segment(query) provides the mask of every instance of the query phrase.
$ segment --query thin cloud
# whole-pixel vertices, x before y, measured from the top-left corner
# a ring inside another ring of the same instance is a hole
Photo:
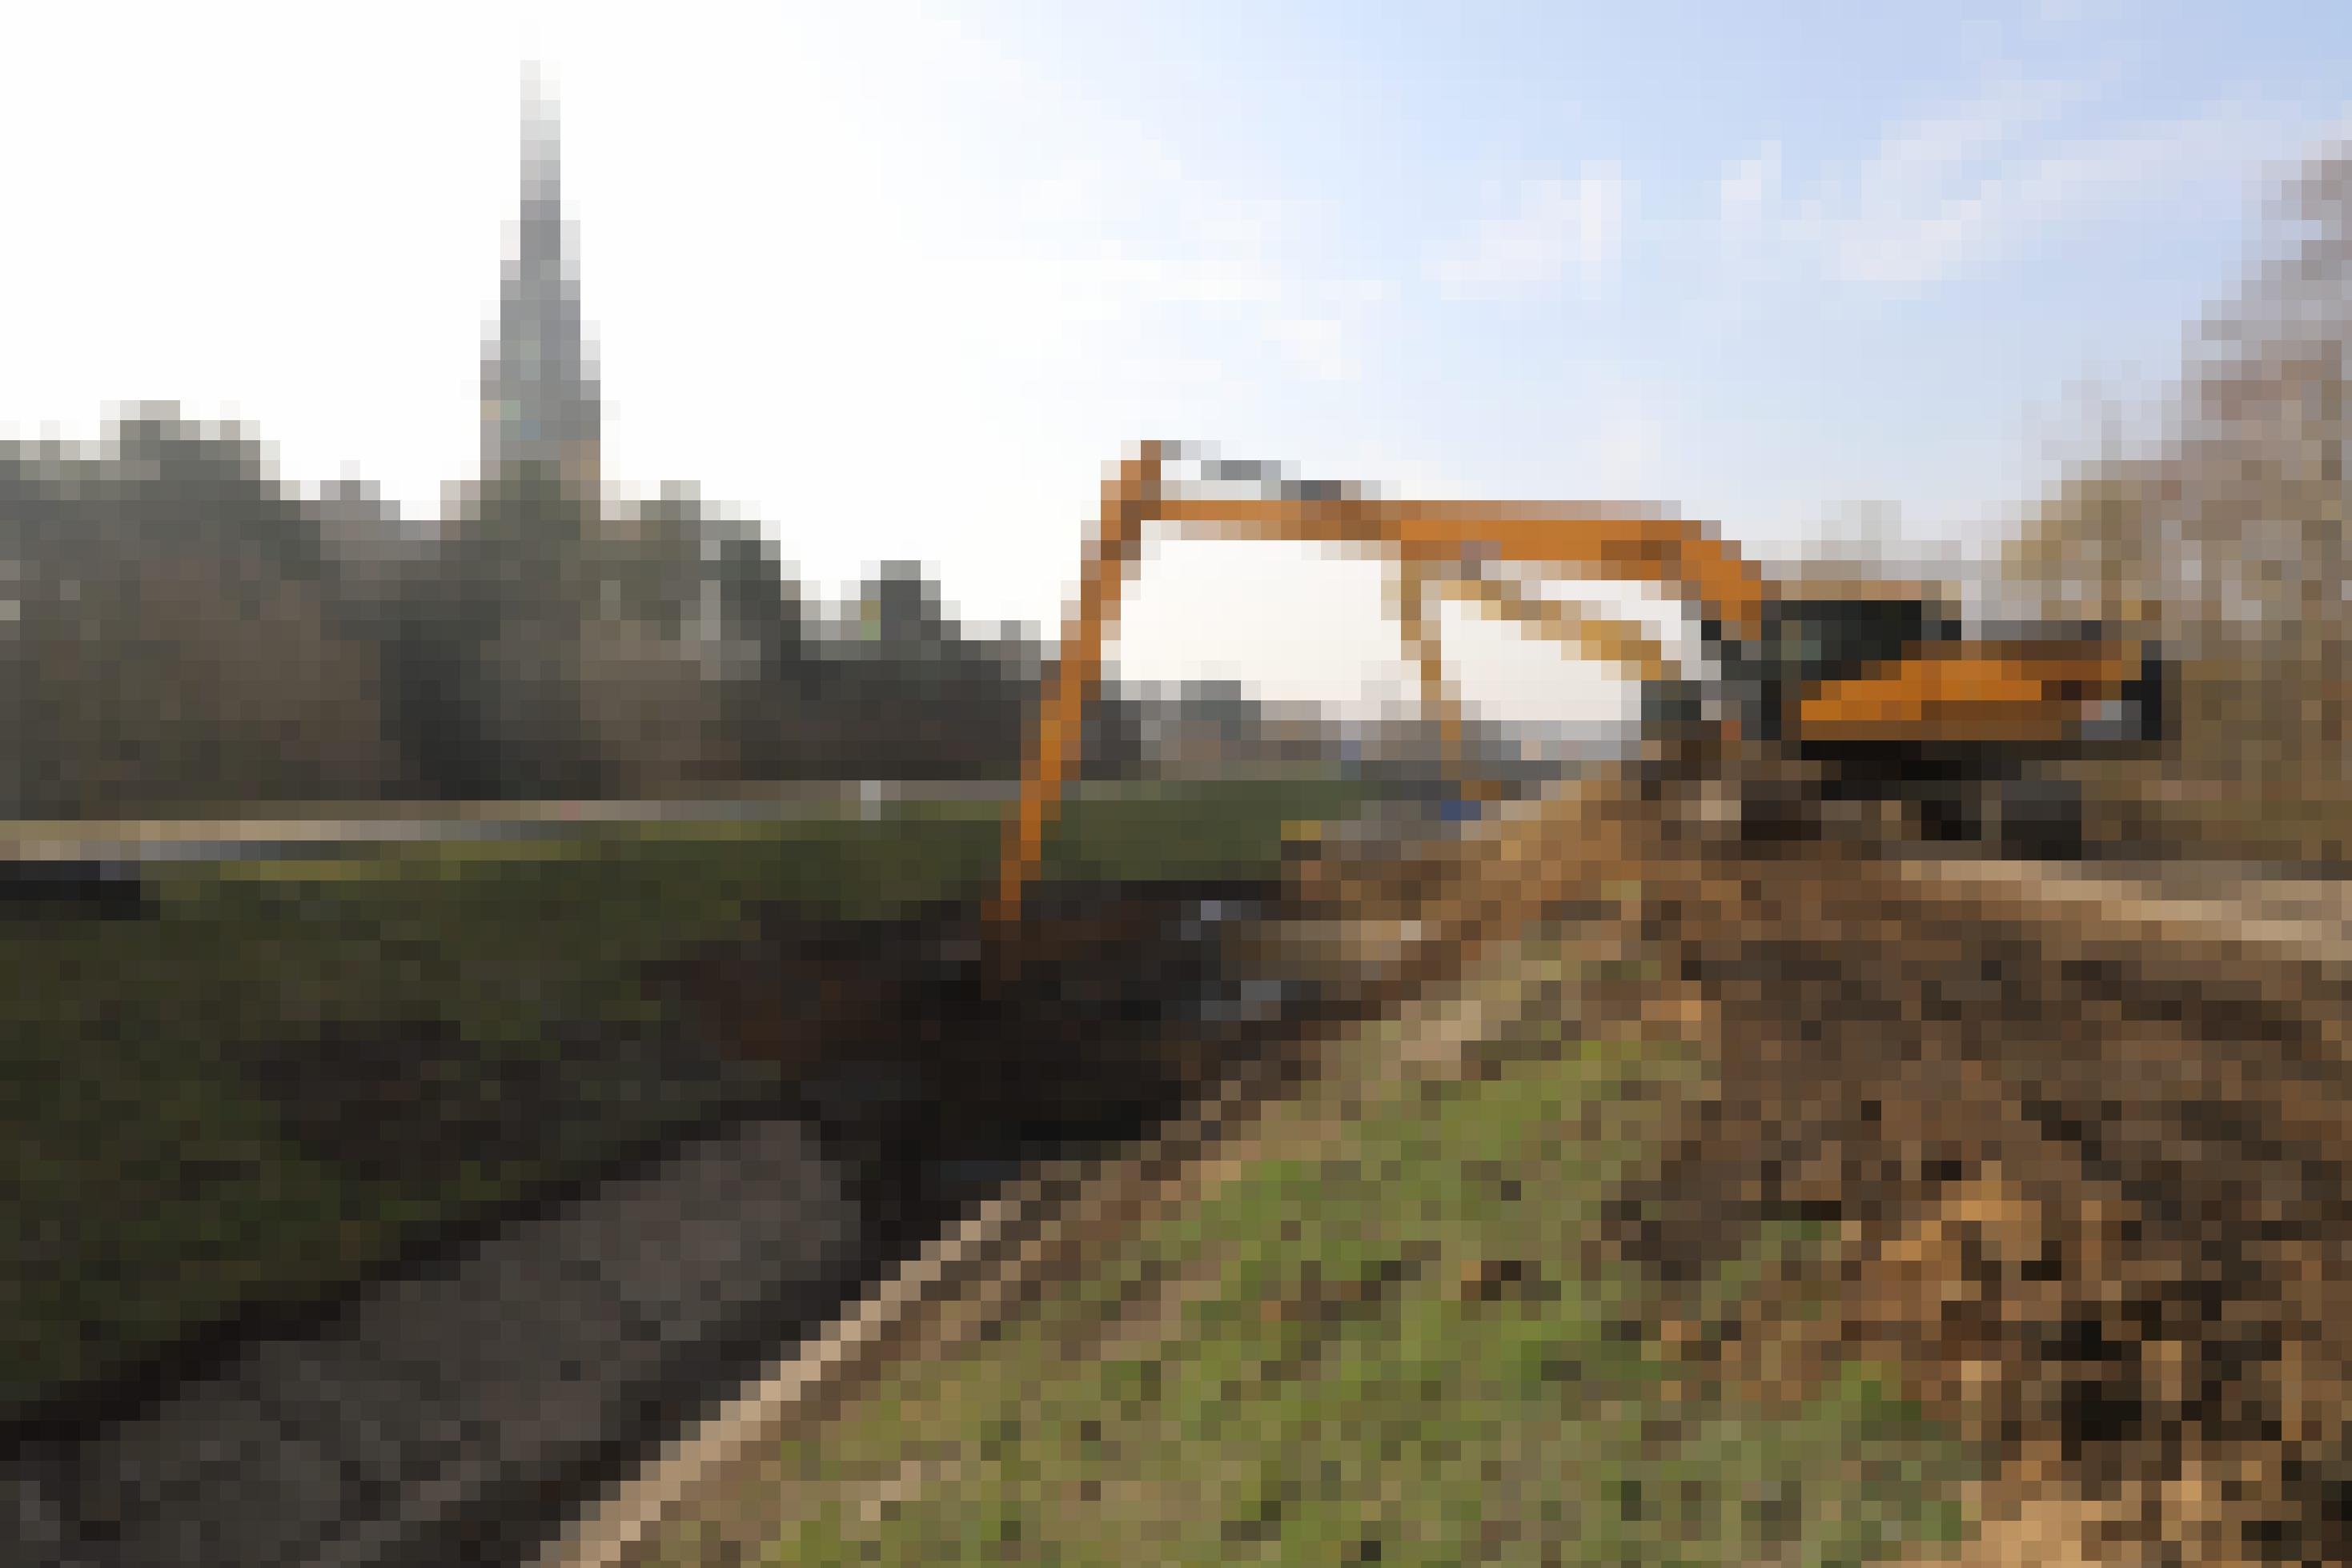
[[[1914,291],[1983,272],[2017,256],[2038,235],[2065,225],[2120,215],[2193,186],[2235,187],[2263,159],[2289,147],[2294,140],[2278,122],[2227,104],[2185,118],[2103,134],[2068,137],[2052,133],[2056,121],[2085,95],[2080,87],[2003,85],[1953,110],[1894,126],[1869,157],[1845,170],[1833,170],[1801,196],[1788,196],[1777,143],[1726,169],[1719,186],[1719,214],[1726,249],[1749,275],[1802,275],[1842,285]]]
[[[1336,319],[1328,317],[1283,317],[1269,323],[1268,333],[1293,368],[1314,379],[1333,382],[1348,380],[1354,374],[1354,365],[1349,351],[1345,324]]]
[[[1134,154],[1118,162],[1093,153],[1077,158],[1024,191],[1023,268],[1042,315],[1084,332],[1107,322],[1120,322],[1184,340],[1195,361],[1202,351],[1199,337],[1181,319],[1204,315],[1239,329],[1235,341],[1259,344],[1279,366],[1314,381],[1348,380],[1358,372],[1357,340],[1369,316],[1394,295],[1383,280],[1320,277],[1285,259],[1283,240],[1295,204],[1237,193],[1195,175],[1166,147],[1138,134]],[[1228,373],[1252,373],[1252,366],[1230,365]]]
[[[1779,141],[1767,142],[1756,155],[1728,167],[1722,179],[1719,190],[1720,216],[1726,230],[1736,235],[1752,234],[1765,218],[1778,196],[1781,172],[1781,151]]]
[[[1478,222],[1461,241],[1436,255],[1430,274],[1442,291],[1451,298],[1494,298],[1544,292],[1571,279],[1588,289],[1613,283],[1622,259],[1629,188],[1622,171],[1613,163],[1589,164],[1576,180],[1538,179],[1522,185],[1514,212]]]

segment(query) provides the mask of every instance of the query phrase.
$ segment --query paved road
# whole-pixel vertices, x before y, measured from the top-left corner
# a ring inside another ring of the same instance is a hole
[[[404,844],[548,841],[613,826],[661,823],[769,822],[874,814],[906,804],[1010,804],[1018,795],[1016,781],[866,780],[778,786],[734,800],[497,802],[464,808],[390,807],[354,816],[110,821],[0,821],[0,876],[14,869],[97,868],[120,872],[168,863],[356,855]],[[1198,783],[1328,777],[1275,768],[1179,781]],[[1116,793],[1140,786],[1110,783],[1076,785],[1076,794]]]
[[[1002,802],[1013,800],[1016,787],[1007,782],[940,783],[882,780],[798,786],[737,800],[499,803],[452,814],[383,813],[339,818],[310,818],[130,821],[118,822],[23,821],[0,824],[0,865],[137,865],[364,853],[387,845],[559,839],[597,828],[663,822],[764,822],[873,813],[902,803]]]

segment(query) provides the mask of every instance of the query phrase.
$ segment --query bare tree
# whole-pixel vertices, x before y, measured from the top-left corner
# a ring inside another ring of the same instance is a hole
[[[2181,381],[2159,445],[2143,455],[2110,449],[2074,472],[2028,524],[2009,556],[2011,574],[2070,610],[2141,622],[2157,630],[2180,661],[2175,766],[2183,776],[2279,795],[2341,792],[2352,645],[2343,623],[2352,590],[2344,539],[2347,349],[2352,349],[2352,149],[2337,147],[2314,160],[2273,194],[2260,261],[2237,298],[2208,313],[2192,329]]]

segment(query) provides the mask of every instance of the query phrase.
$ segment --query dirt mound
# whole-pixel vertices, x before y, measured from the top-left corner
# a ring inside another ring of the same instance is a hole
[[[995,946],[978,904],[947,904],[865,921],[822,919],[785,909],[769,911],[755,941],[715,946],[661,967],[648,989],[680,1004],[695,1033],[751,1058],[782,1065],[786,1081],[836,1155],[873,1177],[860,1194],[874,1211],[901,1217],[908,1239],[926,1234],[952,1197],[958,1171],[1004,1171],[1047,1151],[1129,1138],[1181,1104],[1254,1037],[1248,1029],[1202,1010],[1235,988],[1222,928],[1257,908],[1275,890],[1256,882],[1048,885],[1034,894],[1010,949]]]
[[[2338,998],[2259,992],[2166,943],[2090,958],[1995,921],[1958,922],[1921,906],[1891,865],[1786,855],[1657,871],[1648,898],[1653,935],[1680,978],[1706,998],[1721,1051],[1720,1092],[1693,1111],[1662,1166],[1627,1193],[1614,1221],[1619,1244],[1665,1279],[1685,1278],[1715,1258],[1734,1217],[1801,1215],[1842,1223],[1861,1262],[1831,1286],[1838,1305],[1817,1332],[1820,1365],[1864,1351],[1900,1356],[1922,1401],[2005,1456],[2008,1485],[1989,1515],[2044,1518],[2056,1482],[2092,1560],[2292,1563],[2352,1561],[2352,1196],[2345,1178],[2352,1097]],[[1711,1337],[1733,1364],[1757,1335],[1718,1324]],[[1748,1370],[1780,1376],[1786,1360]]]
[[[1802,1385],[1854,1355],[1895,1356],[1916,1396],[2000,1456],[2004,1480],[1982,1505],[1991,1543],[2070,1532],[2084,1559],[2252,1563],[2352,1561],[2352,1092],[2340,959],[2242,939],[2220,947],[2159,914],[2141,923],[2044,899],[2030,867],[2008,894],[1944,896],[1932,874],[1870,840],[1756,842],[1718,790],[1629,775],[1596,779],[1451,837],[1335,853],[1300,880],[1329,909],[1355,905],[1404,922],[1414,941],[1398,972],[1431,976],[1547,913],[1614,897],[1720,1053],[1717,1092],[1690,1109],[1659,1165],[1626,1189],[1611,1222],[1613,1243],[1669,1283],[1700,1278],[1759,1217],[1835,1221],[1850,1243],[1839,1278],[1790,1281],[1751,1312],[1771,1321],[1687,1324],[1690,1339],[1739,1376]]]

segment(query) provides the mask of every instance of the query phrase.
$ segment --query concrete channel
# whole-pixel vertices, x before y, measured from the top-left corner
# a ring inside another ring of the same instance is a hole
[[[844,1174],[794,1120],[769,1117],[727,1131],[636,1176],[498,1235],[457,1267],[399,1279],[356,1302],[315,1338],[261,1340],[212,1375],[81,1441],[19,1458],[8,1478],[12,1562],[127,1565],[478,1561],[497,1545],[497,1521],[549,1479],[595,1459],[599,1446],[683,1382],[709,1372],[712,1348],[753,1333],[788,1334],[828,1308],[857,1271],[858,1218]]]
[[[764,980],[772,1001],[818,994],[834,1001],[787,1019],[711,1017],[803,1056],[792,1101],[755,1110],[367,1288],[300,1333],[264,1329],[137,1407],[30,1437],[0,1456],[0,1563],[81,1568],[517,1563],[758,1369],[826,1325],[872,1285],[1037,1161],[1118,1145],[1181,1110],[1188,1095],[1315,1006],[1307,988],[1223,964],[1228,936],[1257,913],[1262,888],[1175,888],[1045,906],[1046,954],[1013,988],[975,983],[970,915],[951,910],[850,930],[779,929],[759,949],[709,957]],[[716,993],[757,1011],[761,989],[739,984]],[[796,985],[793,966],[827,975],[824,988]]]

